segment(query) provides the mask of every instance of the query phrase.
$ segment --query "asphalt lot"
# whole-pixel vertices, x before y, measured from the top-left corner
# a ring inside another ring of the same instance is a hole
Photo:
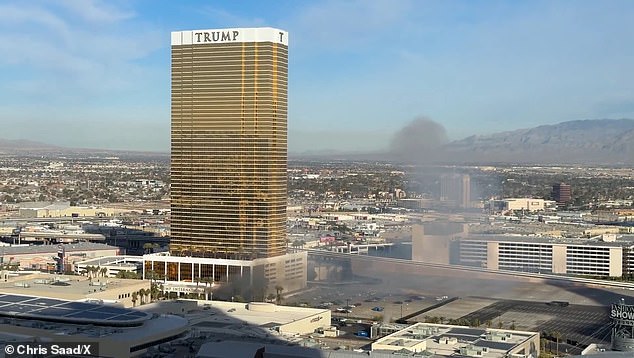
[[[496,302],[462,317],[463,319],[472,320],[477,319],[484,324],[488,321],[492,321],[492,327],[497,328],[500,321],[505,329],[514,325],[519,330],[537,331],[550,333],[555,332],[560,332],[563,340],[569,340],[588,344],[606,342],[610,340],[609,329],[610,321],[608,307],[580,305],[571,305],[564,307],[538,302],[510,300]]]
[[[372,319],[390,322],[439,303],[438,297],[458,297],[459,299],[413,317],[408,322],[424,321],[426,316],[444,317],[445,321],[452,319],[478,319],[484,328],[489,320],[492,328],[497,328],[500,323],[507,329],[514,325],[517,330],[537,331],[549,333],[557,331],[561,333],[560,346],[564,347],[566,341],[588,344],[610,341],[608,306],[624,297],[629,304],[634,304],[634,291],[622,289],[592,287],[562,282],[526,282],[507,280],[503,278],[489,279],[471,277],[466,273],[452,271],[442,275],[424,271],[419,272],[380,271],[368,267],[360,270],[369,280],[356,277],[347,282],[324,282],[310,285],[310,289],[285,298],[285,304],[303,303],[313,307],[330,302],[334,317],[352,318],[355,322],[360,319],[364,324],[371,323]],[[563,301],[571,303],[568,307],[551,306],[546,303],[552,301]],[[350,308],[350,313],[336,312],[336,309],[359,303],[362,305]],[[352,338],[358,327],[343,330]],[[383,307],[383,312],[372,311],[372,307]],[[568,346],[569,351],[574,347]]]
[[[331,308],[333,316],[361,319],[365,321],[373,321],[389,322],[427,308],[445,300],[450,296],[442,300],[442,296],[425,296],[404,291],[398,292],[382,292],[372,289],[355,292],[354,288],[348,287],[334,287],[319,287],[294,296],[286,301],[296,304],[305,303],[312,307]],[[351,312],[338,312],[337,309],[349,309]],[[379,307],[379,311],[372,310]],[[333,305],[323,305],[329,303]]]

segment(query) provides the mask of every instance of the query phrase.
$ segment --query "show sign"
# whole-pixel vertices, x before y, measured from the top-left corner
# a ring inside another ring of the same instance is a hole
[[[616,304],[611,305],[610,318],[616,323],[623,325],[630,326],[634,326],[634,305]]]

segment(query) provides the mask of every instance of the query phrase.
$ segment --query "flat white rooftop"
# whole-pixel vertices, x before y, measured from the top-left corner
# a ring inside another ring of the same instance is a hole
[[[457,351],[463,349],[474,351],[479,351],[478,357],[487,358],[495,358],[504,357],[513,352],[520,345],[537,336],[538,332],[515,331],[507,330],[475,328],[470,327],[422,323],[418,323],[379,339],[372,344],[373,350],[380,346],[390,346],[395,350],[413,347],[423,342],[427,343],[424,352],[441,356],[455,356]]]
[[[214,322],[226,324],[243,323],[256,326],[282,325],[286,324],[309,317],[321,314],[328,314],[331,312],[326,309],[320,309],[299,307],[279,306],[268,303],[245,303],[218,301],[196,301],[200,311],[188,314],[190,320],[190,324],[194,325],[201,322]],[[156,309],[167,304],[165,300],[154,303],[141,306],[138,309],[151,312]],[[249,305],[265,305],[265,309],[269,309],[270,311],[255,309],[248,309]],[[221,312],[223,314],[209,314],[214,310]],[[210,311],[204,310],[205,306],[209,307]],[[194,301],[196,300],[182,300],[185,301]]]

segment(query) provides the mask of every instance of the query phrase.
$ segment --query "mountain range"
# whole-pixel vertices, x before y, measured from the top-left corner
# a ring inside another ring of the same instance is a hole
[[[634,164],[634,119],[594,119],[569,121],[556,124],[484,135],[471,136],[460,140],[452,141],[432,150],[426,147],[404,161],[423,163],[477,164],[496,164],[503,163],[514,164],[581,164],[626,165]],[[106,154],[119,155],[124,154],[165,156],[165,153],[155,153],[90,149],[65,148],[27,140],[14,140],[0,139],[0,153],[19,154],[52,154],[71,155]],[[290,154],[291,159],[364,160],[404,160],[386,152],[356,154],[332,152],[312,155]]]
[[[480,163],[499,163],[572,164],[609,164],[613,165],[634,163],[634,120],[628,119],[613,120],[609,119],[579,120],[564,122],[552,125],[544,125],[532,128],[497,133],[488,135],[472,136],[446,144],[443,148],[444,154],[443,161],[451,162]]]
[[[0,155],[4,154],[13,155],[43,157],[49,157],[53,158],[59,156],[64,156],[73,158],[96,157],[119,157],[129,159],[147,158],[161,160],[169,159],[169,153],[119,150],[96,149],[86,148],[75,148],[58,146],[40,142],[22,139],[19,140],[5,139],[0,138]]]

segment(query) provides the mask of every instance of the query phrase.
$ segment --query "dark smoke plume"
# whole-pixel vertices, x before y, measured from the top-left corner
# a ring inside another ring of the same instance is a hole
[[[404,162],[416,164],[417,163],[429,163],[439,160],[441,156],[439,152],[442,146],[448,142],[448,139],[445,128],[440,124],[430,119],[424,117],[420,117],[415,119],[395,133],[390,144],[390,151],[394,159]]]

